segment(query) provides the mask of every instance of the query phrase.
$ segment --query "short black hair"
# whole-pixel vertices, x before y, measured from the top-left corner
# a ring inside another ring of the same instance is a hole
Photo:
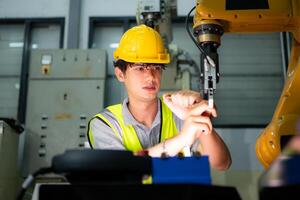
[[[121,59],[116,60],[118,61],[113,61],[114,67],[118,67],[124,74],[126,72],[127,66],[129,63]]]

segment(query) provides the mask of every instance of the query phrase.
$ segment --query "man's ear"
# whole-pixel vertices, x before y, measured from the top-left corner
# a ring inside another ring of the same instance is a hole
[[[125,75],[119,67],[115,67],[114,71],[117,78],[120,82],[124,82],[125,76]]]

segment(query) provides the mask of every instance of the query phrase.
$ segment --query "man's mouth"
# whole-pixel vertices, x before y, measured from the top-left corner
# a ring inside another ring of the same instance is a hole
[[[143,89],[148,90],[155,90],[157,88],[154,86],[146,86],[144,87],[143,88]]]

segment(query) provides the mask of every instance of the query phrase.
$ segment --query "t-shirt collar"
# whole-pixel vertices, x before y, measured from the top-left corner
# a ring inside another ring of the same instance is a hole
[[[129,100],[128,98],[129,97],[125,98],[122,104],[122,112],[124,120],[125,125],[136,125],[145,126],[141,123],[140,123],[137,121],[136,120],[130,112],[128,108],[128,104]],[[161,103],[159,98],[157,99],[158,103],[158,111],[152,124],[152,128],[159,124],[160,123]]]

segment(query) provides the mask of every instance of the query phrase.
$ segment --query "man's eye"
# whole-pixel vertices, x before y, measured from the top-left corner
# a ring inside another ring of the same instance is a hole
[[[144,71],[144,67],[137,67],[136,70],[139,71]]]

